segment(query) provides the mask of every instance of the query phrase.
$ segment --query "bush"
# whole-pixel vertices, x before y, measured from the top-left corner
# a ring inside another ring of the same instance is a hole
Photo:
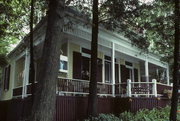
[[[119,118],[112,114],[101,114],[97,117],[89,117],[91,118],[84,120],[87,121],[119,121]]]
[[[155,108],[151,110],[145,109],[141,110],[134,114],[129,112],[125,112],[120,114],[118,117],[112,114],[101,114],[97,117],[92,117],[88,119],[84,120],[87,121],[169,121],[169,117],[170,107],[164,107],[166,108],[156,109]],[[177,121],[180,121],[180,115],[178,112],[177,117]]]

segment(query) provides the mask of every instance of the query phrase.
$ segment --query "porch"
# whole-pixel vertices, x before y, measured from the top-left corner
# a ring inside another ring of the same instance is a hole
[[[97,82],[97,95],[101,97],[164,97],[171,98],[167,96],[168,91],[172,90],[172,86],[170,85],[165,84],[157,82],[157,80],[155,79],[150,80],[152,81],[146,82],[133,82],[129,79],[128,78],[127,83],[123,82],[124,83],[117,83],[113,84],[111,83],[107,83]],[[85,80],[76,79],[58,78],[57,89],[57,94],[63,96],[87,96],[89,93],[89,81]]]

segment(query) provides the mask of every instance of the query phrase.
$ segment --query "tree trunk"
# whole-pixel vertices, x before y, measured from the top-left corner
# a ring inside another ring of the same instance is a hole
[[[34,90],[35,76],[34,60],[34,52],[33,48],[34,50],[33,45],[33,22],[34,8],[34,0],[31,0],[31,7],[30,22],[30,67],[29,76],[29,80],[32,84],[31,85],[32,101],[32,105],[33,104],[34,96]]]
[[[49,4],[48,17],[46,35],[44,43],[42,56],[40,66],[40,71],[37,78],[38,78],[38,86],[36,91],[35,98],[33,106],[32,113],[31,121],[53,121],[53,119],[55,112],[56,92],[56,84],[58,72],[59,63],[60,51],[60,47],[62,36],[62,31],[64,23],[64,6],[65,0],[49,0]]]
[[[92,30],[92,34],[91,51],[91,70],[90,79],[89,90],[88,107],[88,115],[91,116],[96,116],[97,114],[97,58],[98,50],[97,52],[98,48],[98,0],[93,0],[93,17]]]
[[[179,4],[180,6],[179,0],[174,0],[175,6],[175,43],[174,48],[175,46],[174,51],[174,65],[173,80],[173,92],[171,102],[170,120],[171,121],[176,121],[177,119],[177,109],[178,99],[178,95],[179,79],[179,64],[180,60],[179,62],[180,56],[179,58],[180,54],[179,56],[180,52],[179,54],[180,50],[179,34],[180,30],[179,32],[179,27],[180,15],[179,17],[180,11],[179,13],[180,9]]]

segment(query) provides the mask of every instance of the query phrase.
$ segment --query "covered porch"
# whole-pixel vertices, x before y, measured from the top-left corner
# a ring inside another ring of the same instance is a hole
[[[150,53],[141,53],[142,51],[136,47],[132,46],[131,42],[125,38],[121,36],[117,35],[113,33],[107,33],[107,31],[101,30],[99,35],[98,52],[98,91],[98,96],[127,97],[158,97],[163,96],[165,91],[170,91],[172,87],[169,81],[169,69],[168,64],[160,61],[160,57]],[[90,59],[91,49],[90,51],[91,38],[90,40],[91,35],[89,30],[86,31],[81,28],[77,28],[76,30],[72,31],[65,31],[64,38],[65,38],[62,43],[62,53],[64,53],[60,56],[60,60],[59,74],[56,93],[59,95],[70,96],[87,96],[89,91],[90,65]],[[29,54],[27,50],[23,57],[24,58],[22,64],[25,66],[21,70],[23,77],[20,85],[14,85],[21,79],[15,79],[13,87],[13,97],[17,97],[16,91],[17,93],[22,94],[22,98],[23,98],[31,94],[28,91],[31,84],[28,79],[29,56]],[[14,63],[15,69],[21,68],[17,64],[19,60],[18,58]],[[38,72],[38,68],[39,62],[37,61],[35,62],[36,68],[36,73]]]
[[[120,41],[122,40],[116,41],[108,41],[100,37],[98,48],[98,51],[101,55],[101,59],[98,54],[98,78],[97,82],[98,96],[102,96],[109,97],[107,96],[116,97],[160,97],[164,96],[167,91],[171,91],[172,87],[169,81],[169,69],[168,64],[160,61],[160,57],[149,53],[150,54],[141,53],[140,55],[140,50],[134,47],[126,40]],[[90,66],[90,57],[91,51],[89,46],[91,42],[87,40],[84,44],[85,39],[73,36],[67,36],[69,37],[67,45],[67,51],[68,51],[65,55],[67,58],[66,66],[66,70],[67,76],[62,77],[63,72],[60,72],[61,75],[58,77],[57,92],[58,95],[71,96],[87,96],[89,91]],[[76,44],[76,51],[71,50],[72,46],[71,44],[72,42],[74,47]],[[78,49],[78,44],[80,46]],[[68,52],[72,52],[70,54]]]

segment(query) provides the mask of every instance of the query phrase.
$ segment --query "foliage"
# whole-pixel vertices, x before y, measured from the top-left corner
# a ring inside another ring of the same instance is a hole
[[[132,30],[133,23],[134,25],[133,19],[136,17],[140,16],[140,11],[144,6],[141,5],[139,1],[140,0],[101,0],[99,4],[99,22],[100,26],[102,26],[111,31],[115,31],[125,36],[131,40],[133,44],[134,45],[139,47],[145,51],[148,47],[150,43],[149,42],[145,36],[140,36],[134,31],[134,27]],[[77,0],[74,0],[71,4],[74,8],[82,14],[84,15],[84,14],[88,16],[87,22],[91,22],[92,16],[92,0],[86,0],[81,1]]]
[[[0,54],[5,54],[9,52],[12,49],[13,45],[18,43],[29,31],[29,25],[30,7],[30,0],[0,0]],[[34,25],[36,25],[39,21],[41,17],[45,16],[45,2],[42,2],[45,0],[41,0],[36,2],[35,13],[35,20]]]
[[[101,23],[106,27],[104,28],[108,29],[112,31],[115,31],[123,35],[131,40],[133,45],[137,46],[146,52],[149,45],[149,42],[148,42],[146,37],[139,33],[137,34],[136,30],[141,30],[138,28],[134,27],[134,21],[133,19],[139,16],[140,16],[140,10],[144,7],[140,4],[139,0],[115,0],[117,1],[112,0],[108,0],[102,5],[101,10],[105,14],[101,15],[100,16],[102,20],[101,19]],[[103,15],[104,19],[102,19],[102,17]]]
[[[170,108],[168,105],[167,107],[159,109],[153,108],[155,109],[150,110],[146,109],[141,110],[134,114],[129,112],[125,112],[120,114],[118,117],[112,114],[101,114],[97,117],[92,117],[88,119],[84,120],[87,121],[167,121],[169,120],[169,116]],[[177,120],[180,120],[180,114],[177,115]]]
[[[139,28],[144,31],[143,32],[144,35],[151,44],[150,45],[149,50],[152,52],[163,55],[164,56],[167,58],[167,56],[169,61],[169,57],[172,57],[174,42],[174,12],[173,14],[174,9],[172,1],[168,1],[156,0],[152,3],[150,4],[143,4],[139,12],[139,16],[134,17],[132,21],[133,25],[137,28]]]
[[[111,30],[115,30],[124,35],[131,40],[133,45],[137,46],[146,52],[147,51],[155,53],[164,56],[163,60],[170,62],[172,62],[174,41],[174,9],[172,1],[157,0],[153,0],[153,1],[149,3],[141,2],[138,0],[108,0],[102,4],[101,9],[100,7],[101,12],[100,17],[101,21],[106,28]]]
[[[92,117],[88,119],[84,120],[87,121],[119,121],[119,118],[112,114],[107,114],[109,115],[105,114],[101,114],[97,117]]]

